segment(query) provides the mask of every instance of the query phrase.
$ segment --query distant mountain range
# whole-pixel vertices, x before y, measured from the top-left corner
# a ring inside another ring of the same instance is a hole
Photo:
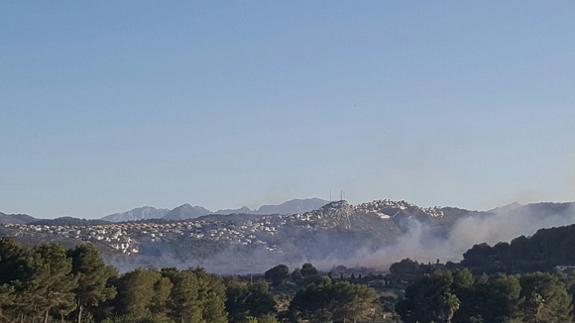
[[[105,216],[100,219],[87,220],[71,217],[61,217],[54,219],[41,219],[23,214],[5,214],[0,212],[0,224],[22,224],[38,222],[38,224],[46,224],[50,223],[57,224],[65,223],[70,224],[93,224],[111,222],[115,223],[147,220],[154,219],[161,219],[173,221],[192,219],[207,215],[223,215],[238,214],[261,215],[285,215],[308,212],[318,209],[330,202],[325,200],[317,198],[310,198],[308,199],[294,199],[275,205],[265,205],[253,210],[247,207],[235,209],[222,209],[215,212],[201,206],[193,206],[189,204],[184,204],[171,210],[169,209],[157,208],[148,206],[136,208],[125,212],[117,213]]]
[[[183,220],[197,218],[201,216],[213,214],[226,215],[233,214],[270,215],[277,214],[284,215],[308,212],[318,209],[330,202],[325,200],[317,198],[310,198],[308,199],[294,199],[275,205],[265,205],[253,210],[247,207],[235,209],[223,209],[214,212],[201,206],[193,206],[189,204],[184,204],[171,210],[148,207],[137,208],[123,213],[117,213],[103,217],[102,220],[112,222],[123,222],[144,220],[153,219],[178,220]]]
[[[147,206],[133,209],[129,211],[121,213],[117,213],[102,217],[101,220],[112,222],[118,222],[137,221],[141,220],[161,218],[165,216],[171,210],[167,209],[161,209]]]
[[[105,216],[99,219],[84,219],[67,216],[53,219],[43,219],[24,214],[7,214],[0,212],[0,224],[17,224],[36,223],[40,224],[57,223],[97,224],[111,222],[115,223],[159,219],[174,221],[193,219],[208,215],[229,215],[233,214],[254,215],[286,215],[306,213],[317,210],[331,202],[317,198],[309,198],[307,199],[294,199],[278,204],[264,205],[256,209],[251,209],[247,207],[243,207],[236,209],[224,209],[213,211],[201,206],[193,206],[189,204],[184,204],[173,209],[156,208],[148,206],[136,208],[128,211]],[[515,202],[510,204],[485,211],[477,211],[476,214],[491,214],[495,213],[518,214],[538,214],[542,217],[575,210],[575,202],[565,202],[561,203],[547,202],[524,204]],[[466,214],[473,211],[463,209],[447,207],[424,208],[416,207],[420,210],[426,210],[426,212],[443,212],[449,219],[452,214]],[[365,206],[390,200],[380,200],[357,205]],[[406,202],[398,201],[396,203],[415,206]]]

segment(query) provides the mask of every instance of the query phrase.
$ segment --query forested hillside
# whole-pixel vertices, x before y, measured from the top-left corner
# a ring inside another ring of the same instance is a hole
[[[474,246],[463,255],[464,259],[460,264],[477,272],[504,272],[509,273],[551,270],[558,266],[575,266],[575,225],[538,230],[532,237],[521,236],[512,240],[510,243],[502,242],[495,244],[493,247],[483,243]]]

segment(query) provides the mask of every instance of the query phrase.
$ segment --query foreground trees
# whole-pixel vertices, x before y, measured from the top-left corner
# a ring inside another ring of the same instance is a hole
[[[252,284],[235,279],[231,279],[226,282],[226,308],[229,314],[229,320],[233,323],[244,323],[248,317],[253,321],[274,322],[276,309],[275,310],[276,303],[270,291],[267,283],[260,281]]]
[[[225,287],[221,279],[200,269],[178,270],[171,268],[160,271],[145,269],[138,269],[122,276],[118,283],[118,293],[116,310],[119,314],[143,321],[150,319],[161,322],[175,322],[222,323],[227,322],[227,314],[225,310]]]
[[[75,297],[74,290],[77,286],[77,280],[72,272],[72,260],[66,256],[66,251],[63,247],[52,244],[40,245],[30,249],[21,248],[13,240],[2,238],[0,242],[0,314],[6,319],[18,319],[22,321],[27,319],[38,320],[47,323],[51,316],[64,317],[75,309]]]
[[[573,311],[572,298],[565,286],[564,282],[560,281],[557,276],[543,273],[525,274],[520,279],[520,283],[522,287],[521,295],[524,299],[523,310],[522,314],[526,322],[572,322],[571,312]]]
[[[266,275],[255,279],[222,278],[198,268],[179,270],[174,268],[154,269],[139,269],[119,275],[114,268],[105,264],[95,246],[89,244],[81,245],[69,250],[55,244],[45,244],[32,247],[22,247],[10,239],[0,238],[0,322],[37,323],[73,322],[80,323],[227,323],[332,322],[372,318],[377,304],[375,292],[368,287],[322,277],[312,264],[305,264],[290,275],[288,266],[280,265],[269,270]],[[273,284],[275,295],[265,278]]]
[[[113,299],[116,295],[116,289],[109,283],[112,278],[117,276],[117,272],[113,267],[105,265],[97,249],[92,244],[84,244],[73,250],[69,251],[68,255],[72,261],[72,272],[77,281],[77,285],[74,291],[76,298],[76,322],[81,323],[83,313],[85,308],[93,309],[108,300]]]
[[[452,273],[446,272],[437,272],[432,275],[426,276],[406,290],[406,299],[397,306],[397,310],[406,322],[450,322],[462,303],[452,290],[452,286],[454,281]]]
[[[272,323],[380,321],[390,322],[396,317],[384,316],[380,308],[381,300],[377,298],[375,291],[365,285],[353,284],[354,279],[325,277],[312,264],[306,264],[290,273],[288,266],[280,265],[267,271],[264,277],[223,278],[207,273],[201,269],[138,269],[119,276],[115,269],[105,264],[96,248],[89,244],[67,250],[57,244],[45,244],[32,247],[22,247],[10,239],[0,238],[0,322],[37,323],[226,323]],[[466,323],[471,322],[497,323],[501,322],[550,323],[573,322],[573,295],[575,291],[575,275],[570,276],[554,273],[529,273],[518,275],[499,274],[474,276],[469,270],[422,272],[416,262],[404,261],[392,267],[392,274],[418,278],[405,290],[405,297],[394,307],[404,322]]]
[[[15,243],[12,239],[0,238],[0,322],[65,322],[74,321],[78,323],[87,322],[140,322],[169,323],[174,322],[223,323],[228,321],[225,308],[226,290],[223,280],[200,269],[177,270],[173,269],[155,270],[139,269],[118,277],[115,268],[105,265],[96,247],[89,244],[79,246],[71,250],[66,250],[61,246],[54,244],[45,244],[30,248],[24,248]]]
[[[425,277],[409,287],[406,291],[405,299],[397,305],[397,310],[404,322],[515,322],[536,323],[573,322],[572,312],[573,308],[572,298],[562,277],[551,273],[531,273],[520,275],[509,275],[501,274],[489,277],[485,275],[473,277],[467,269],[454,273],[447,271],[438,271]]]
[[[376,312],[376,302],[377,298],[375,292],[371,289],[364,285],[355,285],[348,282],[333,282],[327,278],[310,285],[297,293],[290,305],[289,310],[290,316],[292,320],[308,320],[312,322],[337,322],[363,320],[373,319]]]
[[[55,312],[58,316],[63,317],[75,309],[75,297],[74,290],[77,286],[77,281],[72,272],[72,266],[71,259],[67,257],[65,249],[59,245],[50,244],[37,246],[32,251],[31,275],[24,285],[30,300],[43,314],[43,322],[48,323],[51,312]]]

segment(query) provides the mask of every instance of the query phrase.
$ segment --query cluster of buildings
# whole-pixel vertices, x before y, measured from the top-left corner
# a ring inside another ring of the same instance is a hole
[[[57,237],[101,244],[128,255],[141,253],[143,245],[156,242],[167,242],[183,239],[198,241],[222,242],[229,245],[262,247],[272,252],[282,250],[277,250],[282,241],[298,235],[337,227],[348,229],[353,227],[353,217],[371,214],[382,220],[392,219],[396,214],[414,209],[431,217],[438,217],[444,213],[438,208],[422,209],[403,201],[380,200],[353,206],[344,201],[333,202],[315,211],[290,215],[238,215],[205,217],[174,222],[154,221],[154,220],[130,222],[98,224],[63,224],[58,222],[37,224],[0,224],[1,228],[9,231],[14,235],[31,234],[41,238]]]
[[[239,221],[213,220],[187,220],[176,222],[169,222],[147,221],[86,225],[38,224],[1,224],[4,228],[14,233],[14,235],[31,234],[71,239],[102,244],[125,254],[139,254],[141,245],[145,242],[168,242],[175,239],[207,240],[224,242],[234,245],[262,245],[270,251],[274,249],[272,241],[281,226],[286,224],[286,216],[262,216],[255,219],[247,219]]]
[[[26,234],[35,234],[40,236],[44,236],[49,239],[53,237],[58,238],[71,239],[89,242],[99,242],[108,246],[111,248],[126,254],[137,254],[139,251],[136,241],[129,233],[125,226],[119,225],[58,225],[36,224],[1,224],[5,229],[14,232],[14,236],[20,236]]]

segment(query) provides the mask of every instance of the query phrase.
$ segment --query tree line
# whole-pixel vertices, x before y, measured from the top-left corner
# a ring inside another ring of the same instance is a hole
[[[98,250],[91,244],[83,244],[69,250],[57,244],[42,244],[30,247],[21,246],[10,238],[0,238],[0,322],[39,323],[65,322],[88,323],[224,323],[337,322],[372,319],[377,312],[377,297],[375,291],[363,285],[358,285],[345,281],[337,281],[321,275],[313,265],[307,264],[290,272],[287,266],[281,265],[271,268],[263,277],[221,277],[197,268],[180,270],[175,268],[151,269],[138,269],[120,275],[114,267],[105,264]]]
[[[552,270],[557,266],[571,266],[575,265],[575,254],[571,251],[575,245],[575,225],[570,225],[566,226],[538,230],[533,236],[529,237],[521,236],[514,239],[509,243],[505,242],[501,242],[491,247],[485,243],[476,245],[465,253],[461,265],[469,268],[475,272],[482,272],[493,273],[498,272],[515,273]]]
[[[395,309],[404,322],[504,322],[551,323],[574,322],[575,272],[575,257],[572,251],[575,244],[575,225],[538,230],[532,237],[520,236],[509,243],[501,242],[491,246],[484,244],[475,245],[465,253],[460,263],[447,263],[423,264],[409,259],[405,259],[392,265],[388,277],[390,281],[398,286],[405,287],[405,295],[396,305]]]
[[[538,272],[512,275],[506,274],[497,274],[489,276],[485,274],[474,276],[467,268],[453,272],[446,270],[439,270],[425,276],[411,285],[406,289],[404,299],[397,303],[396,309],[405,323],[425,322],[448,323],[454,322],[469,323],[491,322],[496,323],[563,323],[574,322],[573,311],[573,295],[575,282],[571,276],[554,273],[546,273]]]

